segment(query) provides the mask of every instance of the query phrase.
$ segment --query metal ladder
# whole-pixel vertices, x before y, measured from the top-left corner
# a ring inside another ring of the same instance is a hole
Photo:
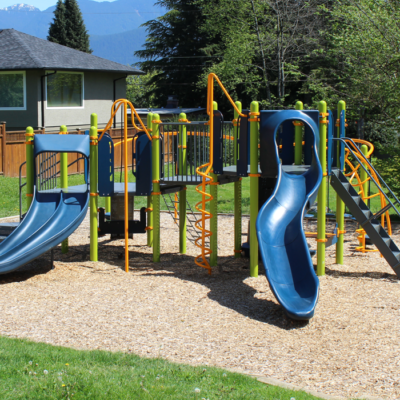
[[[400,217],[400,211],[396,208],[395,204],[400,205],[400,202],[392,191],[365,157],[360,164],[367,173],[371,180],[382,193],[386,199],[388,203],[384,208],[374,214],[364,202],[340,169],[333,169],[331,177],[331,185],[345,204],[372,241],[397,275],[400,277],[400,250],[379,222],[379,217],[392,208]],[[373,177],[363,163],[366,163],[371,170],[373,170],[385,188],[391,195],[395,199],[394,204]],[[347,144],[345,140],[352,142],[355,145],[351,138],[335,139],[340,140],[350,151],[354,157],[359,158]]]
[[[198,220],[198,218],[191,207],[188,201],[186,201],[187,228],[186,229],[188,234],[187,239],[194,244],[195,240],[200,237],[200,231],[196,230],[195,224]],[[179,225],[179,198],[175,192],[174,200],[170,194],[164,194],[162,195],[168,211],[174,221],[175,224]]]

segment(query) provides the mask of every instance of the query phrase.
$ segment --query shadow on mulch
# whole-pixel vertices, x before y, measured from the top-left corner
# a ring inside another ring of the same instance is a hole
[[[295,321],[288,318],[280,305],[269,300],[255,297],[258,292],[243,281],[249,277],[248,259],[244,258],[237,259],[232,256],[222,256],[218,258],[218,267],[214,268],[211,276],[204,270],[194,264],[194,257],[177,253],[161,253],[161,263],[153,263],[151,253],[142,253],[136,250],[144,247],[139,245],[131,245],[130,250],[130,257],[131,271],[138,272],[148,276],[172,276],[179,279],[198,283],[208,288],[208,298],[249,318],[287,330],[303,328],[307,325],[308,321]],[[49,252],[38,259],[19,270],[6,275],[0,276],[0,284],[25,281],[36,275],[45,274],[51,270]],[[89,260],[89,245],[71,246],[69,254],[62,254],[60,246],[54,250],[54,261],[65,263],[78,263]],[[109,241],[105,241],[99,248],[99,260],[123,270],[124,266],[123,246],[104,246]],[[263,274],[263,268],[261,264],[260,269],[260,275]],[[102,273],[94,268],[93,268],[93,273]],[[91,268],[82,264],[82,268]],[[264,285],[268,285],[267,279]],[[44,262],[46,266],[42,267]]]

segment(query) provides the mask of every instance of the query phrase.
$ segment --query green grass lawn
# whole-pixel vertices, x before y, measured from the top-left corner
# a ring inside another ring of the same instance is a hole
[[[14,178],[0,177],[0,218],[8,216],[17,215],[19,212],[18,178]],[[224,185],[218,186],[218,213],[234,213],[234,183]],[[249,214],[250,210],[250,179],[244,178],[242,181],[242,210],[243,214]],[[195,212],[195,204],[201,201],[201,196],[195,189],[195,185],[187,185],[187,199]],[[334,214],[336,211],[336,192],[329,186],[329,195],[327,205]],[[69,186],[85,183],[83,175],[69,175]],[[135,209],[147,206],[147,202],[146,197],[135,197]],[[371,202],[371,208],[374,213],[381,209],[379,197],[375,197]],[[398,216],[393,210],[390,210],[391,217],[395,220],[399,220]],[[104,207],[106,199],[99,197],[99,206]],[[161,210],[167,210],[164,200],[161,198]],[[120,173],[116,172],[115,177],[115,182],[120,182]],[[372,183],[371,188],[371,193],[377,193],[376,187]],[[134,177],[130,172],[129,177],[129,181],[134,183]],[[25,191],[23,191],[23,205],[25,205]],[[171,198],[175,197],[172,193]]]
[[[317,398],[304,392],[288,390],[258,382],[255,378],[206,366],[194,367],[171,363],[161,359],[148,359],[129,354],[100,351],[82,351],[23,340],[0,337],[0,396],[1,400],[32,399],[82,399],[89,400],[158,399],[162,400],[195,399],[253,399],[284,399],[309,400]]]

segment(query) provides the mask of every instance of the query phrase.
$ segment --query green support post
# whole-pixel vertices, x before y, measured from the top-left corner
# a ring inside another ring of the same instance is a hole
[[[98,165],[96,162],[97,143],[98,141],[93,138],[97,138],[98,131],[96,127],[92,126],[90,129],[90,137],[93,137],[90,141],[90,261],[98,261],[98,217],[96,201],[97,200],[98,190],[97,186],[98,184]]]
[[[258,153],[259,131],[259,123],[253,120],[250,124],[250,225],[249,229],[250,247],[250,277],[258,277],[258,254],[259,250],[258,245],[258,241],[256,233],[256,221],[259,209],[259,188],[258,165]],[[259,104],[257,101],[253,101],[250,106],[250,110],[253,114],[252,118],[255,118],[259,111]]]
[[[91,127],[95,127],[97,131],[96,136],[97,138],[98,136],[98,117],[96,113],[92,113],[91,116],[91,121],[90,125]],[[95,162],[96,168],[98,171],[98,146],[95,146]],[[98,197],[96,197],[96,209],[98,209]],[[109,211],[107,212],[111,212],[111,199],[109,205]],[[97,185],[96,187],[96,194],[97,192]],[[107,202],[106,200],[106,204],[107,206]]]
[[[242,231],[242,184],[241,179],[234,183],[234,252],[235,258],[240,258],[241,254],[242,238],[241,239]],[[237,159],[238,151],[237,136],[239,135],[235,135],[234,144],[234,155],[235,165]],[[235,103],[240,112],[242,111],[242,105],[240,101],[236,101]],[[238,120],[239,116],[235,109],[234,112],[234,119]],[[237,122],[237,132],[240,132],[239,124]]]
[[[179,194],[179,250],[181,254],[186,254],[186,231],[187,227],[186,214],[186,186],[183,186]],[[185,175],[187,170],[187,152],[186,148],[187,144],[187,127],[184,125],[179,125],[179,138],[178,143],[180,147],[178,148],[179,154],[178,164],[179,168],[179,175]],[[187,117],[185,113],[180,113],[178,118],[182,121],[187,121]]]
[[[327,119],[327,105],[325,101],[320,101],[318,109],[320,114],[319,125],[319,157],[323,175],[321,184],[318,192],[317,227],[317,275],[321,276],[325,275],[325,269],[326,227],[326,206],[327,184],[327,177],[326,173],[327,169],[326,156]]]
[[[153,135],[152,146],[152,169],[153,191],[152,195],[153,211],[153,262],[160,262],[160,193],[160,182],[159,184],[160,176],[160,144],[159,127],[158,123],[152,123],[152,131]],[[153,114],[153,119],[158,121],[160,117],[158,114]]]
[[[150,196],[147,196],[147,227],[153,227],[153,206],[152,195],[148,195]],[[152,247],[153,245],[153,230],[148,228],[147,233],[147,243],[148,247]],[[148,113],[147,116],[147,128],[150,134],[152,133],[152,127],[153,113]]]
[[[60,153],[60,171],[61,189],[67,189],[68,187],[68,153]],[[64,254],[68,253],[68,238],[61,243],[61,248],[62,254]],[[61,126],[60,127],[60,134],[68,134],[68,131],[67,126],[63,125]]]
[[[212,216],[210,220],[210,229],[211,233],[210,242],[210,247],[211,251],[210,258],[210,266],[212,267],[217,265],[218,251],[218,206],[217,208],[218,202],[218,185],[217,187],[218,176],[211,171],[210,175],[213,179],[213,183],[210,187],[210,193],[213,199],[210,202],[210,212]],[[217,102],[213,101],[213,110],[217,110],[218,106]]]
[[[295,154],[294,158],[295,162],[295,165],[301,165],[302,163],[302,146],[303,130],[302,126],[303,124],[299,121],[295,121],[296,125],[295,126]],[[298,110],[303,110],[303,104],[301,101],[297,101],[295,105],[295,109]]]
[[[339,230],[338,239],[336,245],[336,264],[343,264],[344,248],[344,217],[345,207],[344,203],[338,195],[336,195],[336,221],[338,225],[338,232]],[[346,106],[344,101],[338,101],[337,111],[338,119],[339,120],[341,112],[345,110]],[[341,143],[338,140],[337,147],[337,162],[338,168],[340,165],[340,147]],[[338,125],[337,130],[337,137],[340,138],[340,128]]]
[[[26,198],[27,210],[29,210],[31,204],[33,199],[34,187],[34,145],[34,131],[32,127],[27,127],[26,130]]]

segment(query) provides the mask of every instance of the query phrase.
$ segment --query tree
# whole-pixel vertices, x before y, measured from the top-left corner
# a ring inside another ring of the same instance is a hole
[[[318,13],[318,8],[329,0],[244,0],[239,2],[234,0],[199,0],[207,17],[202,31],[212,36],[216,34],[221,35],[221,44],[217,47],[207,46],[212,55],[221,55],[207,70],[219,73],[221,77],[233,91],[240,93],[241,98],[251,95],[255,99],[262,101],[265,107],[282,107],[293,104],[296,98],[310,61],[309,55],[318,47],[321,39],[319,31],[323,25],[324,17]]]
[[[134,54],[145,60],[139,63],[140,68],[146,72],[156,72],[147,84],[154,87],[151,91],[158,106],[164,106],[168,95],[177,95],[181,106],[196,107],[206,103],[206,90],[197,88],[197,83],[205,67],[211,60],[202,50],[208,43],[208,37],[200,30],[205,18],[200,7],[196,4],[196,0],[159,0],[157,4],[168,9],[167,13],[161,17],[147,22],[143,25],[147,28],[148,36],[143,50],[138,51]]]
[[[145,75],[133,75],[128,77],[127,80],[126,96],[129,101],[137,108],[151,108],[155,107],[155,97],[153,93],[155,86],[154,84],[148,84],[157,72],[151,72]]]
[[[57,6],[54,12],[55,16],[49,30],[48,40],[74,49],[88,53],[92,53],[89,42],[89,37],[83,20],[82,15],[76,0],[65,0],[64,4],[62,0],[58,0]]]
[[[53,21],[49,29],[49,33],[46,40],[62,45],[66,45],[67,41],[66,34],[66,25],[65,6],[62,0],[58,0],[55,11],[54,12],[54,16]]]

